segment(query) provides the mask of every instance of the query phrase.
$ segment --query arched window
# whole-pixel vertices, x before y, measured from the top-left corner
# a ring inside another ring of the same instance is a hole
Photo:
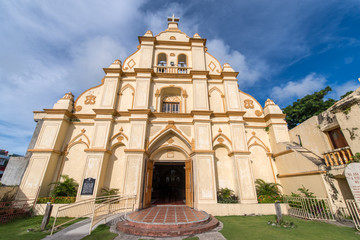
[[[173,113],[179,113],[180,111],[180,98],[177,96],[165,96],[164,98],[163,96],[162,108],[162,112]]]
[[[178,57],[178,73],[187,73],[187,58],[185,54],[180,54]]]
[[[157,72],[162,72],[162,73],[166,72],[167,58],[165,53],[160,53],[159,55],[158,53],[157,64]]]

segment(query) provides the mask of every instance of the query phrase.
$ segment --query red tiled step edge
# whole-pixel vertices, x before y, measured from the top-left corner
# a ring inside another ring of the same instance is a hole
[[[215,228],[219,225],[219,221],[215,218],[209,214],[209,218],[206,220],[201,222],[197,222],[186,224],[148,224],[135,223],[128,220],[122,221],[117,223],[117,228],[118,230],[129,234],[141,236],[162,237],[180,236],[187,235],[197,234],[209,231]],[[144,228],[144,226],[150,226],[152,228]]]

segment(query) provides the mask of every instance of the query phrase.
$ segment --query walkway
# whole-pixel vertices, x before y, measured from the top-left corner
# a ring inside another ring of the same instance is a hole
[[[153,206],[155,207],[148,208],[144,210],[132,213],[128,215],[127,219],[134,222],[147,224],[147,223],[178,224],[185,224],[208,220],[209,216],[206,212],[200,211],[195,210],[185,206]]]
[[[219,225],[219,221],[215,218],[203,211],[200,211],[184,206],[167,205],[169,206],[155,206],[129,214],[124,220],[117,223],[117,229],[122,232],[132,235],[156,237],[169,237],[193,235],[207,232],[215,228]]]

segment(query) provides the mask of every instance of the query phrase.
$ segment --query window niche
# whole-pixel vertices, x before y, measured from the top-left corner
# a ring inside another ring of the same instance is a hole
[[[160,106],[161,112],[172,113],[178,113],[182,112],[182,108],[181,110],[182,105],[181,88],[172,87],[168,87],[161,90],[160,102]]]

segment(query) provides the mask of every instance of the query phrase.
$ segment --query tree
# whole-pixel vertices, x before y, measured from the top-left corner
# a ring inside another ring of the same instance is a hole
[[[353,91],[349,91],[347,92],[343,95],[340,97],[340,100],[346,97],[352,93],[353,93]]]
[[[333,105],[336,101],[330,98],[324,102],[324,98],[328,92],[332,91],[331,87],[327,86],[326,88],[297,100],[297,101],[283,109],[283,111],[286,115],[286,120],[288,124],[289,129],[294,127],[311,117],[317,115],[321,113]]]
[[[54,197],[75,197],[77,193],[77,189],[78,185],[73,178],[71,178],[67,175],[61,175],[61,179],[64,181],[55,182],[50,184],[55,185],[54,189],[51,192],[51,196]]]
[[[277,183],[268,183],[261,179],[256,179],[255,183],[256,185],[256,191],[258,196],[262,195],[271,196],[276,196],[281,195],[280,191],[278,187],[280,186],[281,188],[281,185]]]

